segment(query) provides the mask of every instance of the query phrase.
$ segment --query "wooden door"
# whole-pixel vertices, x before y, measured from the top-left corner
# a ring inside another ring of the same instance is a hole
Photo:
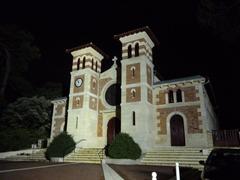
[[[184,127],[183,118],[179,115],[175,115],[171,118],[170,123],[171,139],[171,145],[174,146],[185,146],[185,138]]]
[[[113,141],[115,137],[120,131],[120,120],[117,118],[111,118],[113,119],[109,120],[107,127],[107,145],[111,144]]]

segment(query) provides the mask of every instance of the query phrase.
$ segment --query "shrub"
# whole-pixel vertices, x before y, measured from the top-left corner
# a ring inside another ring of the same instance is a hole
[[[110,144],[108,151],[109,155],[111,158],[122,159],[138,159],[141,155],[141,150],[138,144],[134,142],[133,138],[128,135],[129,134],[123,133],[119,133],[121,134],[118,134],[112,144]]]
[[[46,153],[45,154],[46,158],[49,159],[52,157],[63,157],[72,152],[75,148],[76,144],[71,135],[69,135],[65,132],[62,132],[62,133],[55,137],[47,149]]]

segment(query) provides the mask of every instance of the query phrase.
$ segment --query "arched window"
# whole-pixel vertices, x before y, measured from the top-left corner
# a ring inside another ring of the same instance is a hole
[[[131,97],[134,98],[136,97],[136,90],[135,89],[131,89]]]
[[[76,99],[76,105],[79,106],[80,104],[80,98],[78,96]]]
[[[139,43],[136,43],[135,46],[135,57],[139,56]]]
[[[81,69],[80,68],[80,58],[78,58],[77,63],[77,70]]]
[[[135,69],[136,69],[133,65],[131,68],[131,73],[133,79],[135,76]]]
[[[182,102],[182,92],[179,88],[176,92],[177,103],[178,102]]]
[[[92,88],[95,89],[96,87],[96,81],[97,80],[93,79],[92,84]]]
[[[94,59],[92,57],[92,65],[91,63],[92,67],[91,67],[93,71],[94,69]]]
[[[132,114],[132,121],[134,127],[136,123],[135,111],[133,111]]]
[[[97,60],[95,63],[95,70],[97,73],[98,64]]]
[[[170,103],[174,103],[174,98],[173,91],[171,90],[169,90],[168,95],[168,102]]]
[[[83,60],[83,64],[82,69],[86,68],[85,67],[85,61],[86,61],[84,56]]]
[[[131,58],[132,56],[132,46],[130,44],[128,47],[128,58]]]

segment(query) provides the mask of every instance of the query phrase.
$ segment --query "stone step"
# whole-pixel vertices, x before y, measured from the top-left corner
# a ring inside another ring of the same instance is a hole
[[[184,164],[199,164],[199,161],[197,161],[194,159],[185,159],[179,160],[181,159],[176,160],[172,159],[160,159],[156,160],[143,160],[142,162],[146,163],[147,162],[155,162],[153,163],[157,162],[155,163],[160,162],[173,163],[178,162]]]
[[[94,157],[97,156],[95,157],[101,156],[103,155],[93,154],[82,154],[78,153],[78,154],[75,153],[70,155],[74,156],[85,157]]]
[[[100,159],[99,161],[95,160],[96,161],[92,160],[81,160],[71,159],[67,159],[63,161],[66,162],[75,162],[86,163],[97,164],[101,164],[101,163]]]
[[[160,156],[187,156],[185,155],[190,156],[206,156],[208,155],[204,155],[201,153],[146,153],[142,155],[145,156],[153,157]]]
[[[147,153],[151,153],[154,154],[159,153],[203,153],[200,151],[183,151],[177,150],[179,151],[169,151],[163,150],[165,151],[151,151]]]
[[[76,155],[89,156],[94,156],[94,155],[98,156],[98,154],[99,153],[83,153],[80,152],[76,153],[70,153]],[[104,154],[99,154],[99,155],[103,155]]]
[[[164,162],[152,162],[144,163],[144,162],[140,164],[144,165],[148,165],[159,166],[175,166],[175,161],[174,163]],[[195,168],[201,170],[203,169],[203,166],[199,164],[184,164],[180,163],[180,167],[188,167]]]
[[[206,158],[202,157],[189,157],[185,156],[187,157],[162,157],[148,158],[145,157],[143,160],[143,161],[147,160],[151,160],[155,161],[160,160],[188,160],[195,161],[206,160]]]
[[[89,149],[79,149],[74,151],[76,152],[71,153],[66,157],[65,157],[64,161],[67,162],[74,162],[91,163],[100,164],[101,162],[101,160],[104,156],[102,149],[95,149],[97,148],[92,149],[88,148]]]
[[[6,159],[6,160],[13,161],[46,161],[45,154],[45,150],[40,150],[42,151],[39,151],[35,153],[27,155],[23,155],[19,154],[20,155],[11,156],[7,158]]]
[[[199,164],[200,159],[201,160],[206,160],[208,156],[203,154],[200,150],[202,149],[200,148],[189,148],[177,147],[179,148],[172,147],[172,148],[153,149],[153,150],[148,152],[144,154],[142,159],[141,162],[142,163],[146,165],[156,165],[175,166],[175,162],[179,162],[180,166],[185,167],[191,167],[199,169],[203,169],[203,166]]]
[[[81,157],[71,156],[64,159],[91,159],[95,160],[95,159],[99,160],[101,158],[94,156],[96,157]]]
[[[156,154],[148,153],[143,155],[146,157],[151,157],[166,156],[206,156],[207,158],[207,155],[205,155],[198,153],[193,154],[195,153],[160,153]]]

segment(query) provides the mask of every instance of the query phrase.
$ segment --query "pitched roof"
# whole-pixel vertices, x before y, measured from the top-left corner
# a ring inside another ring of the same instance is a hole
[[[154,85],[160,85],[164,84],[175,83],[183,81],[187,81],[201,79],[206,79],[204,77],[200,75],[195,75],[197,76],[191,76],[180,78],[168,80],[165,80],[154,83]]]
[[[67,52],[65,53],[72,53],[70,52],[74,51],[85,48],[90,47],[92,47],[94,49],[106,58],[109,58],[109,56],[94,44],[92,42],[82,45],[72,48],[64,50]]]
[[[129,31],[116,35],[113,36],[115,37],[113,38],[118,39],[122,37],[130,35],[136,33],[145,31],[149,36],[150,37],[152,41],[154,41],[155,44],[159,45],[159,41],[158,40],[152,31],[148,26],[144,26],[144,27],[139,28]]]

